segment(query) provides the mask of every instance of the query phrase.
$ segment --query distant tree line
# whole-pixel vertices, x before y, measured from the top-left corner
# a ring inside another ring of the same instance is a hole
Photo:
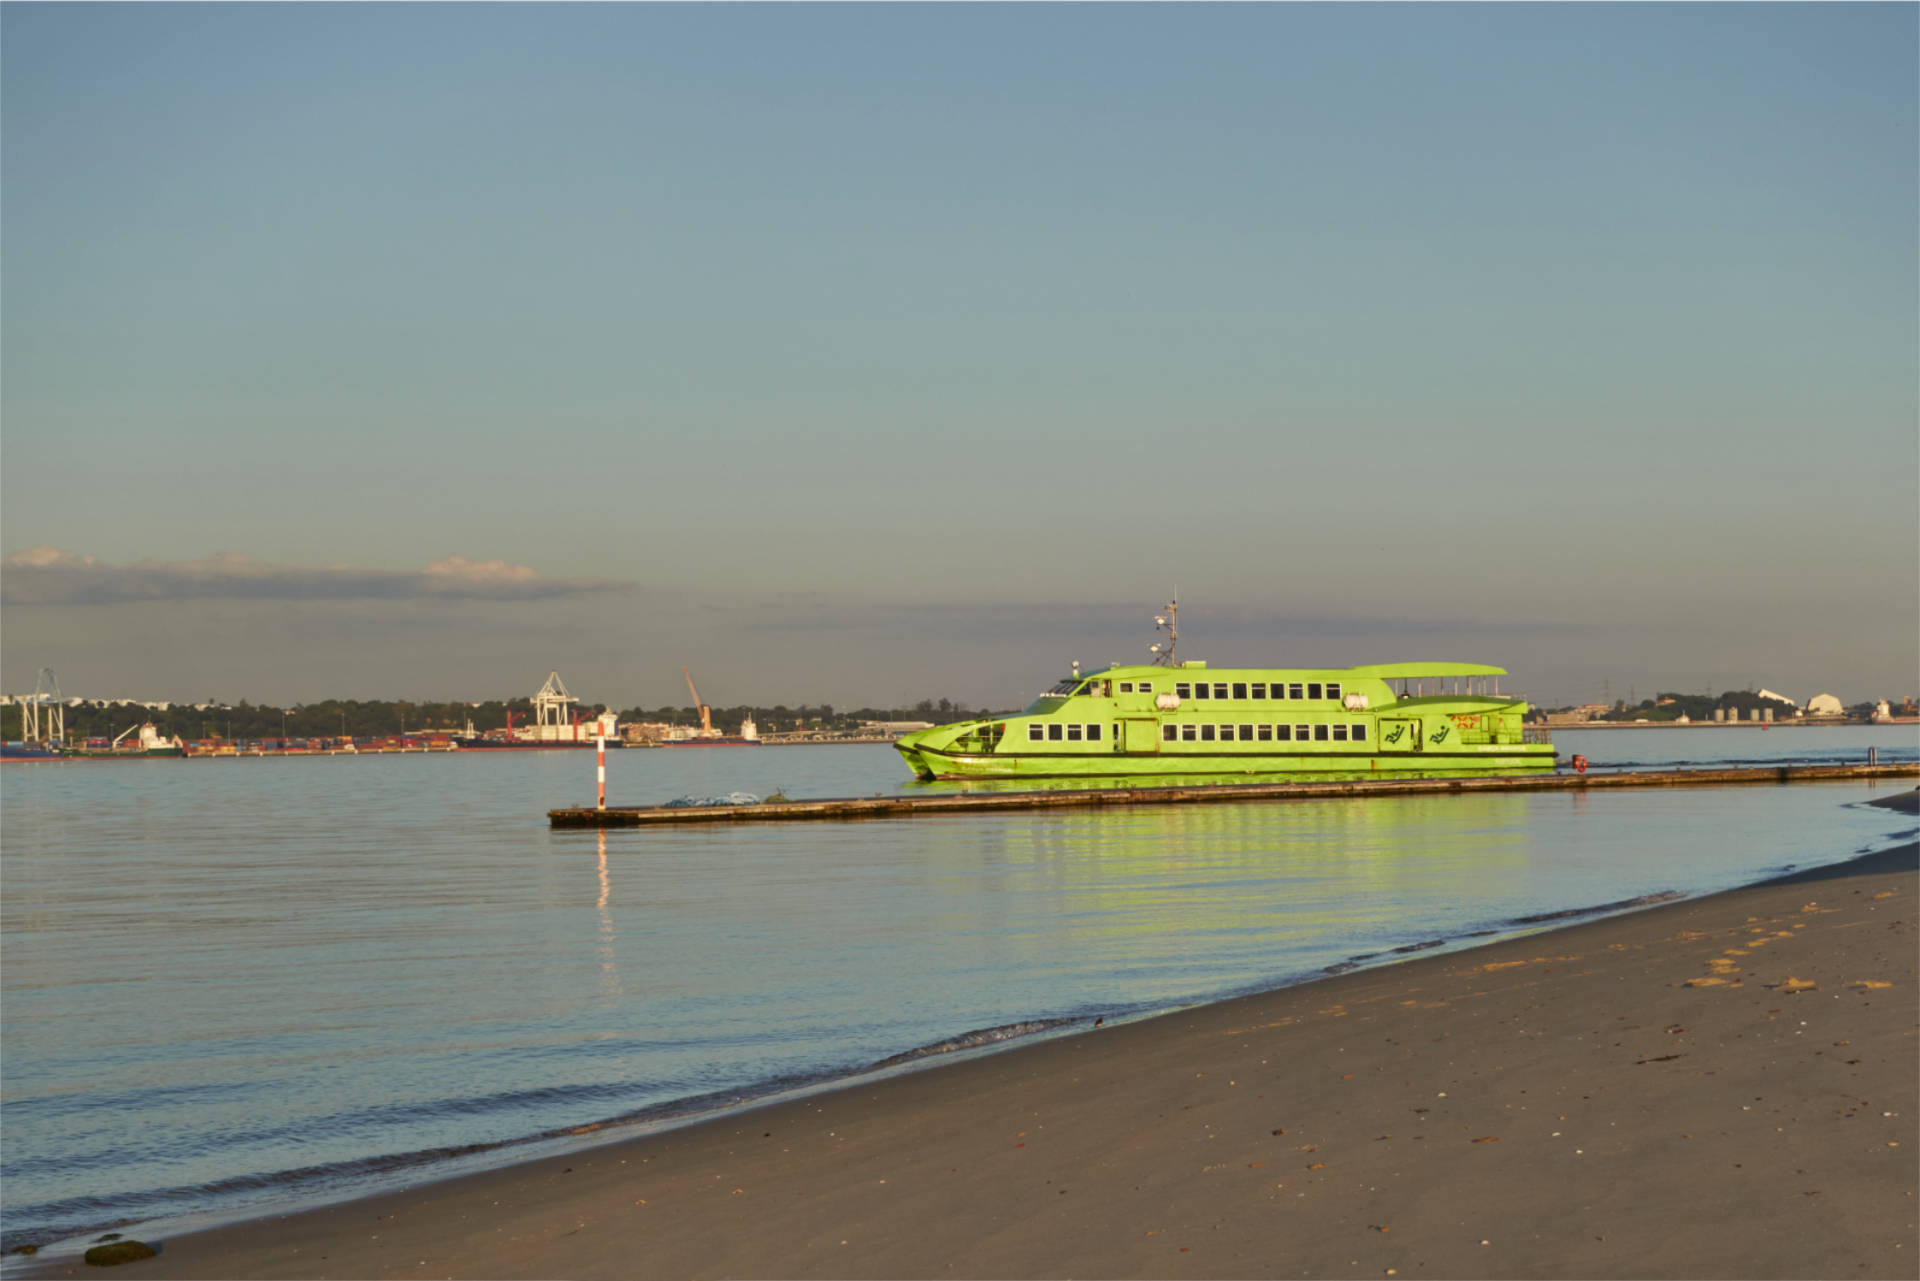
[[[1627,700],[1617,700],[1613,708],[1597,718],[1606,721],[1639,721],[1658,722],[1677,721],[1683,714],[1691,721],[1712,721],[1717,709],[1724,709],[1730,720],[1734,711],[1739,711],[1739,720],[1751,720],[1753,711],[1772,708],[1776,719],[1792,718],[1797,709],[1790,704],[1761,696],[1752,691],[1727,691],[1717,696],[1663,692],[1629,707]],[[1872,716],[1875,704],[1863,703],[1847,709],[1848,716],[1863,718]]]
[[[331,700],[282,707],[248,702],[198,709],[186,704],[160,710],[131,705],[85,703],[64,709],[68,740],[114,736],[149,719],[163,736],[176,736],[189,741],[209,738],[251,740],[283,737],[371,738],[438,730],[462,730],[470,723],[478,730],[502,726],[507,712],[513,711],[516,725],[532,719],[531,701],[524,698],[480,703],[359,700]],[[8,705],[0,722],[8,739],[19,739],[25,709]]]
[[[532,723],[534,714],[529,698],[475,702],[333,700],[286,706],[240,703],[201,710],[185,704],[157,711],[134,705],[87,703],[64,708],[68,742],[113,737],[150,719],[161,735],[191,741],[213,738],[242,741],[275,738],[370,738],[439,731],[464,731],[470,723],[479,732],[503,728],[511,711],[515,727]],[[908,708],[861,708],[843,712],[828,704],[772,707],[739,706],[709,709],[714,726],[732,731],[750,714],[763,734],[811,729],[831,733],[851,732],[865,721],[927,720],[938,723],[988,715],[966,710],[944,699],[924,700]],[[700,722],[697,707],[638,708],[619,712],[621,721],[649,721],[696,727]],[[25,709],[11,704],[0,709],[0,735],[11,741],[21,739]],[[573,713],[584,720],[599,716],[607,708],[598,703],[576,705]]]
[[[936,700],[922,700],[911,707],[895,708],[863,707],[851,710],[838,710],[830,704],[764,707],[748,705],[709,708],[713,727],[736,732],[741,721],[750,715],[761,734],[811,730],[826,733],[850,733],[866,721],[923,721],[941,723],[987,716],[987,711],[970,711],[944,698]],[[641,721],[696,727],[700,721],[697,707],[633,708],[618,713],[622,722]]]

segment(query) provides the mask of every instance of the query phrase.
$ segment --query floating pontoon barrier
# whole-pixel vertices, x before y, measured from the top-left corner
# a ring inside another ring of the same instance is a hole
[[[1879,780],[1920,778],[1920,763],[1799,765],[1598,773],[1541,773],[1511,776],[1241,783],[1171,786],[1116,786],[1103,788],[807,800],[746,805],[577,807],[549,810],[552,827],[633,827],[672,824],[906,818],[923,815],[1078,808],[1490,792],[1596,791],[1620,788]]]

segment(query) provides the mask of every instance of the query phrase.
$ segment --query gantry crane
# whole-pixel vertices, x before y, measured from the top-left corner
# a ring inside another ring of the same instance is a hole
[[[712,731],[710,716],[710,708],[701,700],[690,674],[688,667],[683,665],[683,674],[686,679],[701,721],[702,736],[712,736]]]

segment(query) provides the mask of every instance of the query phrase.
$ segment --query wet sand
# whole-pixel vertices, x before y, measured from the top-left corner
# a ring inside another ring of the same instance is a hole
[[[1920,1272],[1916,907],[1920,847],[1910,845],[1814,873],[987,1055],[377,1198],[168,1239],[159,1257],[115,1270],[124,1278],[653,1277],[1911,1277]],[[43,1261],[42,1275],[92,1272],[73,1261]]]

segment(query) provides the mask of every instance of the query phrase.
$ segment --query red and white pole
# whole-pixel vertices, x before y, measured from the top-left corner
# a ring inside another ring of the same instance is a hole
[[[603,733],[596,737],[598,764],[597,769],[598,796],[597,808],[603,811],[606,807],[606,776],[605,753],[605,737]]]

